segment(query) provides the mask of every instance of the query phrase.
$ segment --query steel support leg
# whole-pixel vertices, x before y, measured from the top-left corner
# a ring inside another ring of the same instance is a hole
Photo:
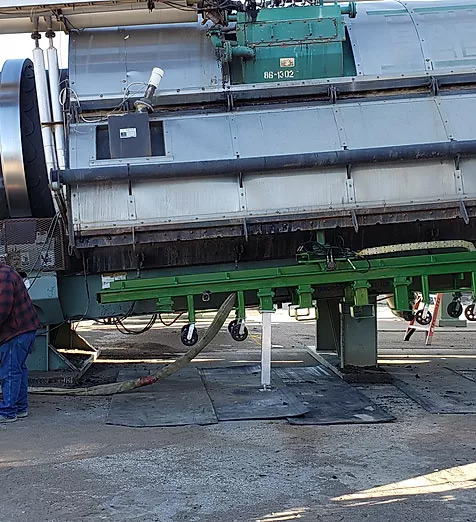
[[[262,325],[262,334],[261,357],[261,384],[264,389],[269,389],[271,385],[271,351],[272,347],[271,332],[271,320],[273,312],[267,311],[261,311]]]
[[[316,322],[316,352],[326,351],[338,352],[340,343],[340,329],[339,306],[339,299],[327,299],[324,301],[319,301],[319,316]]]
[[[365,368],[377,366],[377,321],[376,316],[363,318],[352,318],[350,311],[349,304],[341,303],[341,335],[340,358],[340,364],[342,368],[351,367],[358,367]]]

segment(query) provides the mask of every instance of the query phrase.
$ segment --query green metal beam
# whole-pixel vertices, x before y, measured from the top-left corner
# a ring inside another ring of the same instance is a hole
[[[100,303],[110,303],[200,295],[205,292],[220,293],[243,291],[259,291],[262,309],[270,310],[272,298],[268,293],[278,288],[299,288],[309,290],[309,286],[315,286],[334,284],[352,284],[357,292],[357,301],[365,302],[366,287],[371,287],[371,282],[378,280],[389,280],[397,289],[399,309],[408,310],[409,305],[406,292],[410,287],[414,278],[444,275],[468,274],[474,286],[476,281],[472,274],[476,272],[476,252],[461,252],[455,253],[431,254],[390,258],[364,259],[359,258],[353,259],[351,264],[348,260],[336,260],[336,270],[327,270],[325,259],[283,267],[228,271],[188,275],[119,281],[112,283],[110,289],[102,291],[98,296]],[[424,285],[425,294],[429,289]],[[452,287],[447,290],[457,289]]]

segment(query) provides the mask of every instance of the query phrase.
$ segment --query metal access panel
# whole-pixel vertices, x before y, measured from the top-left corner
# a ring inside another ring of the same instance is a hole
[[[110,155],[112,159],[121,158],[148,157],[152,155],[151,138],[149,122],[149,115],[146,113],[131,113],[118,116],[109,116],[108,121],[109,139]]]
[[[101,103],[105,100],[117,100],[116,105],[127,95],[139,97],[145,92],[145,86],[154,67],[161,67],[165,72],[160,88],[160,96],[184,94],[191,90],[205,91],[217,89],[222,83],[222,71],[214,49],[206,33],[207,28],[196,23],[168,24],[150,27],[133,27],[109,29],[87,30],[70,35],[69,62],[70,83],[81,103],[87,100],[94,100]]]
[[[476,34],[474,30],[476,22],[476,2],[472,0],[417,0],[401,1],[385,0],[359,3],[356,19],[346,19],[346,24],[351,42],[358,75],[391,75],[397,73],[427,72],[434,70],[474,69],[476,62]]]

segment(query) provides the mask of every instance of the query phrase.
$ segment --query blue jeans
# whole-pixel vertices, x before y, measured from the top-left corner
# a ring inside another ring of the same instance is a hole
[[[11,418],[15,418],[17,414],[27,411],[28,407],[28,373],[26,361],[36,335],[36,331],[18,335],[0,346],[0,378],[2,389],[3,399],[0,403],[0,416]]]

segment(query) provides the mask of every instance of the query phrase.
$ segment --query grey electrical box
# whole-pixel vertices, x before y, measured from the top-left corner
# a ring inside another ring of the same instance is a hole
[[[112,159],[121,158],[147,157],[152,155],[149,116],[147,113],[132,113],[128,114],[108,117],[109,144],[110,148],[110,155]]]

